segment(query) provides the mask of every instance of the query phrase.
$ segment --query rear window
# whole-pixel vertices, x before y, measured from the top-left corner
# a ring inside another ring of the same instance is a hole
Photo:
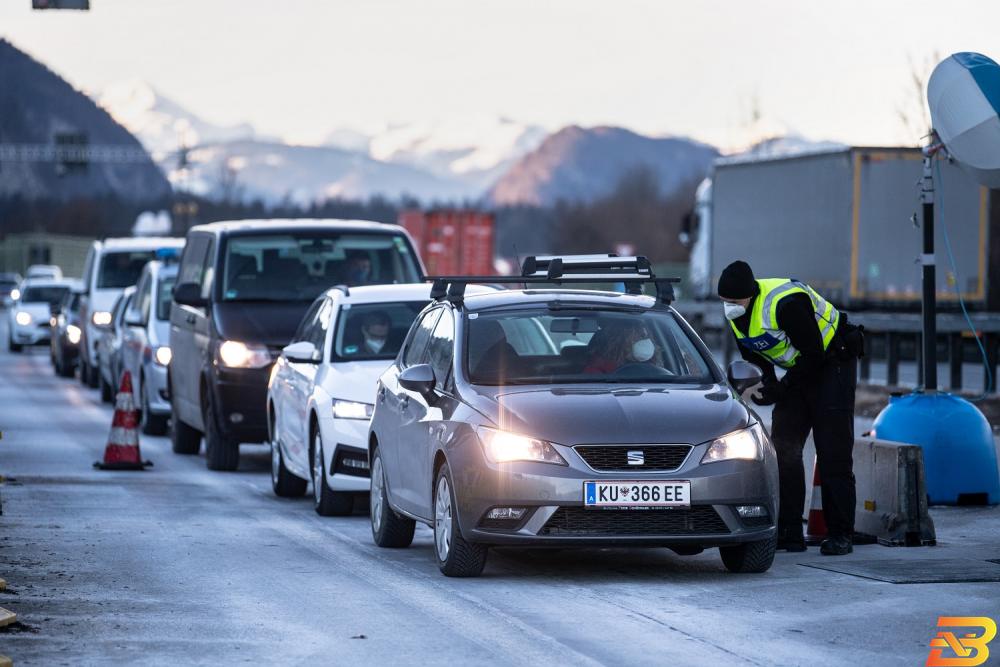
[[[162,321],[169,320],[172,296],[176,280],[175,276],[160,278],[157,294],[156,313],[156,318]]]
[[[45,302],[52,304],[59,304],[69,291],[69,287],[51,286],[35,286],[33,287],[26,287],[23,291],[21,297],[21,301],[25,303],[37,302],[35,303]]]
[[[135,285],[146,263],[155,258],[155,250],[144,251],[112,252],[105,253],[101,259],[96,288],[123,288]]]
[[[426,300],[415,302],[396,302],[372,304],[352,304],[343,306],[338,316],[336,332],[333,338],[331,358],[336,361],[383,360],[390,360],[395,358],[415,318],[427,304]]]
[[[232,237],[226,243],[221,297],[223,301],[313,301],[320,293],[337,284],[356,285],[412,283],[420,280],[417,261],[404,237],[396,234],[340,234],[332,232],[303,232]]]

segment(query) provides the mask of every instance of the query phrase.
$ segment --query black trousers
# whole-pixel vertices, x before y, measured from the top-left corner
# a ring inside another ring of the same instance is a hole
[[[771,433],[778,461],[780,494],[779,531],[792,535],[801,535],[805,488],[802,453],[805,442],[811,429],[813,435],[822,487],[822,500],[824,515],[830,536],[851,536],[853,532],[856,497],[852,455],[854,442],[854,408],[858,361],[829,359],[819,374],[790,389],[774,407]]]

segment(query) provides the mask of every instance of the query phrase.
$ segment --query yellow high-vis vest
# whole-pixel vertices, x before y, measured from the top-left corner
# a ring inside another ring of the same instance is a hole
[[[740,344],[768,359],[776,365],[787,369],[793,367],[800,353],[790,342],[785,332],[778,328],[776,314],[778,304],[783,297],[798,293],[805,293],[811,298],[817,325],[822,338],[824,352],[828,347],[836,332],[840,316],[838,311],[809,286],[800,281],[780,279],[760,279],[756,281],[760,290],[754,302],[747,334],[742,333],[733,321],[729,322]]]

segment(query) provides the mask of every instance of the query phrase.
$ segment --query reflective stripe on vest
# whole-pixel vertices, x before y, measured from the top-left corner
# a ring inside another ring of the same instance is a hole
[[[786,296],[797,293],[806,293],[810,298],[823,343],[823,350],[827,349],[835,334],[839,320],[839,312],[808,285],[801,282],[788,279],[757,279],[760,292],[754,302],[747,334],[743,334],[733,321],[730,324],[740,344],[767,358],[776,365],[786,368],[792,368],[799,353],[778,326],[776,313],[780,300]]]

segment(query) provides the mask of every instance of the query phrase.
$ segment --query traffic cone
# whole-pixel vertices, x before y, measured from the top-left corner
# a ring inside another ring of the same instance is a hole
[[[134,405],[131,376],[129,371],[125,370],[122,375],[120,387],[116,397],[114,414],[108,442],[105,449],[103,461],[93,463],[96,468],[107,470],[141,470],[152,463],[142,461],[139,447],[138,424],[138,412]]]
[[[828,531],[823,511],[822,500],[822,487],[818,467],[818,463],[814,463],[814,475],[812,495],[805,538],[805,542],[810,545],[816,545],[821,543],[828,535]]]

